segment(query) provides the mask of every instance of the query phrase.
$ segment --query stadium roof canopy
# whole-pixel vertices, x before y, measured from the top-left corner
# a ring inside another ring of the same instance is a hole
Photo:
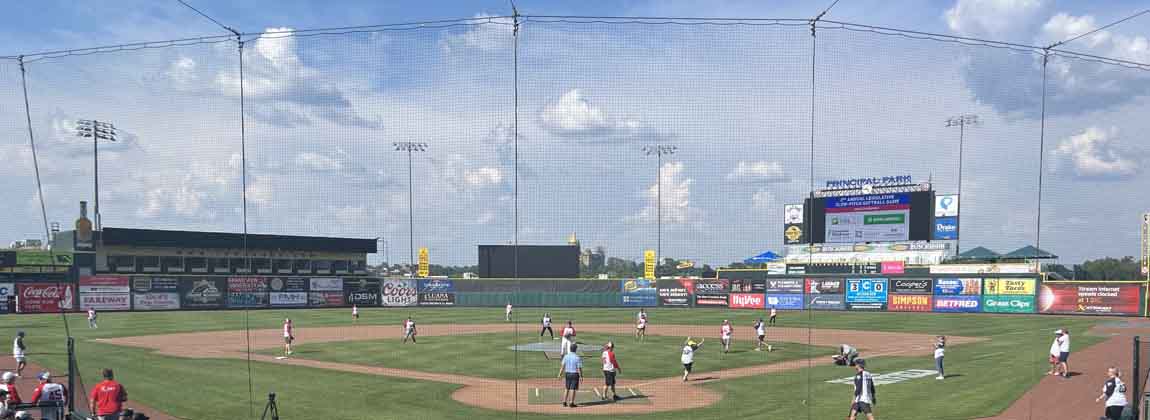
[[[1029,245],[1010,252],[1002,256],[1002,258],[1009,259],[1056,259],[1058,256],[1046,251],[1031,245]]]
[[[106,227],[98,234],[104,246],[156,247],[169,248],[228,248],[233,249],[246,247],[244,234],[236,233],[188,231],[116,228]],[[373,239],[364,239],[257,234],[247,234],[246,239],[247,249],[270,250],[329,252],[360,253],[375,253],[377,242]]]
[[[979,247],[973,248],[958,254],[958,259],[969,260],[994,260],[1002,257],[1002,255],[984,247],[980,246]]]

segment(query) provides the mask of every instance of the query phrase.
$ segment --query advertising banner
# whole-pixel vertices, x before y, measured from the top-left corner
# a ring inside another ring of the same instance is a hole
[[[130,278],[126,276],[81,276],[79,279],[79,293],[112,293],[125,294],[130,292],[129,288]]]
[[[1034,296],[1036,291],[1036,279],[1008,279],[988,278],[983,280],[984,292],[985,295],[1023,295]]]
[[[243,308],[264,307],[269,305],[268,284],[267,279],[260,277],[229,277],[227,281],[228,294],[227,301],[227,306],[237,308]]]
[[[62,310],[71,310],[75,308],[75,292],[72,285],[60,283],[29,283],[25,284],[17,284],[17,311],[21,313],[47,313],[58,312]]]
[[[382,306],[414,306],[418,305],[418,284],[416,280],[404,279],[385,279],[382,284]]]
[[[804,279],[800,278],[792,278],[788,279],[767,279],[764,292],[768,293],[789,294],[799,294],[803,293],[804,285]]]
[[[804,217],[804,204],[788,204],[784,206],[784,244],[800,244],[805,241],[805,237],[803,229]]]
[[[343,292],[344,290],[342,278],[322,277],[324,278],[309,278],[310,287],[309,290],[313,292]]]
[[[857,278],[855,279],[846,279],[846,303],[887,303],[888,279],[884,278]]]
[[[936,295],[934,298],[934,312],[981,312],[981,296],[961,295],[946,296]]]
[[[447,306],[454,305],[455,299],[455,292],[453,280],[443,279],[422,279],[418,281],[418,288],[419,292],[418,301],[419,305],[424,306]]]
[[[131,279],[131,288],[133,292],[138,292],[142,293],[149,292],[177,292],[179,289],[179,279],[172,277],[152,277],[138,276]]]
[[[959,216],[959,195],[939,195],[935,197],[935,217],[938,218]]]
[[[1034,313],[1036,310],[1036,300],[1035,296],[1010,295],[984,295],[982,299],[983,303],[983,312],[992,313]]]
[[[765,296],[766,300],[766,307],[787,310],[799,310],[804,309],[804,296],[801,294],[769,294]]]
[[[931,295],[933,291],[933,283],[931,279],[914,279],[905,278],[901,279],[890,279],[890,292],[893,294],[908,294]]]
[[[300,307],[307,306],[309,301],[308,294],[307,292],[269,292],[269,301],[271,306],[294,307]]]
[[[1037,269],[1035,265],[1022,263],[1014,263],[1010,264],[942,264],[930,266],[930,273],[935,274],[1020,274],[1036,273]]]
[[[657,282],[658,294],[661,306],[682,306],[680,307],[690,306],[691,302],[691,293],[694,288],[694,280],[683,278],[675,280],[662,280]]]
[[[890,294],[887,309],[888,311],[897,312],[931,312],[932,308],[932,295],[914,294],[905,295],[897,294]]]
[[[428,248],[419,248],[418,272],[417,273],[419,277],[426,277],[430,275],[429,266],[429,252]]]
[[[699,280],[695,282],[695,306],[717,306],[728,307],[729,303],[728,299],[729,281],[725,279],[720,279],[716,280]]]
[[[885,262],[880,262],[880,272],[883,274],[901,274],[905,273],[905,266],[904,262],[900,261],[889,261]]]
[[[846,309],[844,297],[842,294],[818,294],[814,295],[807,295],[807,308],[813,310],[844,310]]]
[[[970,295],[977,296],[981,294],[982,278],[936,278],[934,284],[934,294],[945,296]]]
[[[763,294],[745,293],[731,293],[729,296],[729,307],[733,309],[765,309],[765,300]]]
[[[13,283],[0,283],[0,313],[6,313],[14,311],[14,308],[9,308],[9,296],[16,296],[15,291],[15,287]]]
[[[765,280],[761,279],[730,279],[730,293],[757,293],[762,294],[765,290]]]
[[[644,277],[648,279],[656,279],[656,253],[654,250],[645,250],[644,253]]]
[[[344,306],[344,293],[341,291],[323,291],[321,292],[313,291],[308,293],[309,299],[309,306],[314,307],[321,307]]]
[[[129,293],[84,293],[79,293],[80,299],[80,309],[85,310],[89,309],[121,311],[131,309],[131,298]]]
[[[811,295],[826,294],[836,294],[841,296],[844,291],[844,279],[838,278],[807,278],[805,281],[805,289],[806,293]]]
[[[173,310],[180,309],[179,293],[173,292],[154,292],[152,293],[134,293],[132,296],[132,304],[133,310]]]
[[[846,302],[846,309],[850,311],[882,311],[886,310],[886,303],[872,302]]]
[[[645,279],[620,280],[621,300],[623,306],[654,306],[658,304],[658,293],[656,281]]]
[[[269,279],[268,283],[270,292],[304,292],[306,293],[310,282],[308,278],[290,277],[275,277]]]
[[[933,228],[932,237],[933,240],[957,240],[959,237],[959,232],[958,217],[939,217],[935,219]]]
[[[1141,286],[1137,284],[1111,284],[1101,283],[1079,284],[1048,284],[1043,284],[1038,295],[1038,308],[1040,313],[1068,314],[1141,315]]]
[[[909,239],[910,201],[910,193],[894,193],[833,197],[826,198],[825,233],[825,242],[832,243],[882,242],[905,241]]]
[[[182,300],[182,306],[185,308],[218,308],[223,305],[227,288],[226,280],[221,278],[185,278],[180,281]]]
[[[344,280],[344,284],[346,295],[346,304],[350,305],[371,306],[379,306],[381,301],[381,283],[380,279],[370,278],[349,278]]]

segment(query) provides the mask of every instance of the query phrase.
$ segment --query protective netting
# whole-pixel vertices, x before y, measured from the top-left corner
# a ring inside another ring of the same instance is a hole
[[[1089,326],[1087,321],[1020,318],[1016,327],[982,325],[980,314],[930,321],[932,289],[918,303],[859,311],[842,301],[810,311],[810,295],[824,274],[840,282],[827,290],[841,297],[847,280],[880,274],[860,271],[868,261],[853,261],[840,272],[817,272],[813,252],[801,272],[772,272],[733,291],[735,274],[714,274],[712,268],[756,266],[743,260],[766,250],[789,251],[813,239],[786,239],[781,221],[785,205],[801,204],[830,180],[904,175],[962,200],[960,240],[940,242],[951,256],[979,246],[1003,253],[1030,245],[1070,261],[1135,254],[1145,176],[1147,119],[1150,72],[1144,67],[1046,50],[807,20],[594,19],[520,16],[322,31],[269,28],[260,33],[193,43],[0,60],[0,165],[7,216],[0,223],[0,239],[40,238],[54,221],[70,229],[82,199],[102,227],[236,233],[207,254],[232,268],[214,281],[174,274],[170,292],[132,282],[132,309],[165,293],[200,287],[194,309],[242,308],[246,310],[107,315],[132,330],[81,330],[77,362],[91,385],[102,367],[115,367],[136,401],[181,418],[259,418],[266,392],[278,392],[292,418],[490,418],[555,414],[559,341],[539,332],[541,317],[549,313],[556,335],[573,318],[588,373],[583,392],[599,396],[602,345],[615,342],[623,367],[635,364],[620,411],[592,403],[592,413],[674,418],[834,418],[844,414],[852,370],[827,364],[841,343],[874,349],[875,370],[924,378],[935,334],[992,338],[962,342],[978,352],[1011,359],[1000,373],[1035,384],[1045,371],[1050,329]],[[502,280],[461,279],[462,272],[477,272],[476,245],[567,245],[581,246],[580,279],[539,281],[519,277],[520,260]],[[1036,411],[1016,386],[979,391],[1013,397],[930,412],[944,388],[903,384],[884,387],[880,417],[960,419]],[[343,260],[307,279],[264,282],[292,259],[341,258],[339,252],[299,251],[252,246],[253,234],[369,239],[379,247],[362,266]],[[724,304],[708,309],[692,291],[682,309],[661,300],[629,305],[626,279],[639,278],[648,252],[653,252],[661,285],[688,276],[722,285]],[[184,336],[167,351],[203,359],[177,359],[96,338],[222,331],[220,336]],[[328,340],[300,348],[302,362],[277,360],[284,317],[304,324],[299,340]],[[4,331],[39,328],[38,347],[58,346],[64,336],[55,317],[2,323]],[[387,306],[387,290],[402,290],[411,306],[452,303],[458,308],[384,308],[346,326],[350,308]],[[682,345],[702,336],[710,337],[699,352],[695,382],[680,382]],[[785,310],[769,335],[773,351],[757,351],[754,324],[775,304]],[[433,274],[457,279],[434,294],[422,281],[402,278],[420,265],[425,247]],[[952,352],[958,381],[978,382],[982,359],[959,348]],[[427,329],[418,351],[391,345],[408,316]],[[78,119],[115,124],[116,141],[76,137]],[[172,384],[191,389],[211,385],[211,404],[170,398]],[[637,338],[634,326],[640,306],[653,311],[650,343]],[[736,330],[731,352],[724,352],[717,336],[724,319]],[[58,356],[36,361],[55,371],[68,364]],[[319,289],[326,277],[345,277],[338,290]],[[505,320],[496,308],[512,303],[518,308]],[[190,247],[180,257],[201,258],[206,250]],[[767,283],[782,274],[794,274],[793,283]],[[97,257],[120,262],[114,248]],[[72,329],[82,328],[82,316],[69,316]],[[13,273],[5,283],[34,282]],[[287,307],[334,307],[304,313]],[[139,256],[124,266],[149,267]],[[161,249],[142,253],[161,262]],[[117,273],[111,262],[95,271]],[[1029,312],[1037,305],[1032,281]]]

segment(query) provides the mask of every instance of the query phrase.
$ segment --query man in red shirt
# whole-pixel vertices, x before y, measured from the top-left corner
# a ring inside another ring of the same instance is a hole
[[[96,415],[98,420],[119,420],[123,407],[123,403],[127,401],[127,393],[124,387],[114,380],[114,374],[112,369],[104,369],[102,373],[104,380],[96,385],[91,391],[90,402],[90,408],[92,413]]]
[[[607,399],[607,392],[608,388],[611,390],[613,401],[621,400],[616,391],[616,378],[617,374],[621,374],[622,369],[615,356],[613,342],[609,341],[603,347],[601,358],[603,365],[603,371],[605,384],[602,395],[602,399]]]

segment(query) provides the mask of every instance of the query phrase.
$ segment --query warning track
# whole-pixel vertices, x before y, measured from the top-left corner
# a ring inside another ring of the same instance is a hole
[[[611,415],[675,411],[708,406],[722,400],[722,394],[697,385],[720,380],[773,373],[829,364],[828,357],[795,360],[710,372],[705,375],[708,379],[683,383],[678,376],[621,384],[642,390],[652,404],[609,404],[585,406],[573,412],[558,405],[533,405],[518,400],[531,389],[560,389],[563,383],[557,379],[539,379],[507,380],[296,358],[281,360],[269,355],[251,354],[251,360],[348,372],[414,379],[462,385],[451,397],[458,402],[487,409],[538,413]],[[104,343],[152,349],[159,353],[176,357],[247,359],[248,337],[253,350],[275,349],[282,346],[282,332],[276,328],[268,330],[204,332],[113,338],[97,340]],[[844,337],[851,337],[851,343],[865,352],[869,357],[884,356],[929,355],[932,335],[828,329],[772,328],[768,330],[768,341],[807,343],[818,346],[838,346]],[[298,328],[295,334],[310,343],[374,340],[398,337],[396,327],[363,325],[342,327]],[[650,335],[717,338],[713,326],[661,325],[651,330]],[[633,327],[629,324],[580,324],[581,331],[610,334],[629,335]],[[420,337],[458,335],[463,327],[450,324],[425,324],[420,327]],[[465,326],[468,334],[514,332],[514,324],[470,324]],[[951,336],[952,345],[985,340],[981,338]]]

